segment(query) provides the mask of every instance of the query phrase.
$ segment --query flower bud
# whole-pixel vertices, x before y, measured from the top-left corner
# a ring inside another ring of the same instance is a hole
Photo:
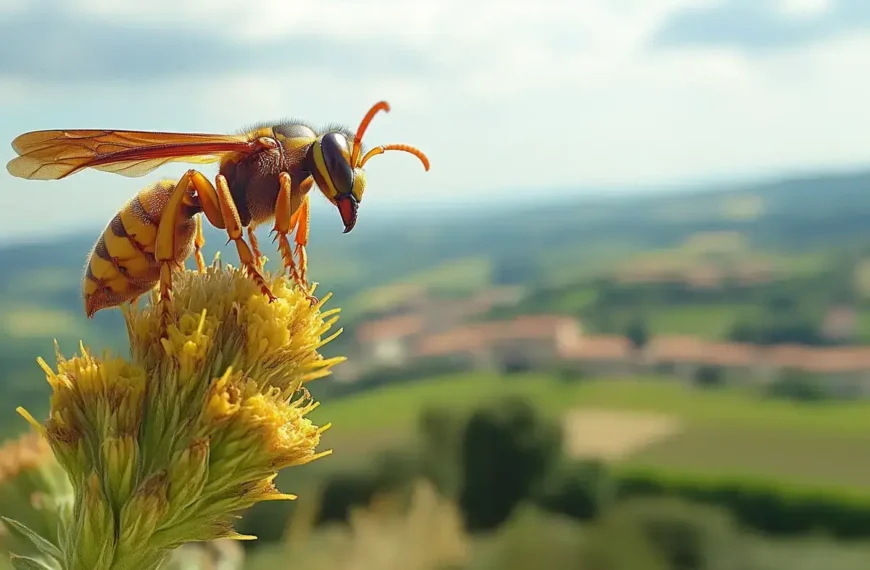
[[[138,443],[133,436],[128,435],[121,437],[107,437],[101,447],[104,469],[103,475],[107,483],[106,487],[111,493],[112,505],[114,509],[120,509],[130,496],[139,464],[138,454],[139,450]]]
[[[119,523],[118,552],[118,557],[122,558],[147,544],[160,525],[169,508],[166,492],[167,484],[167,477],[165,472],[157,472],[144,480],[121,510]]]
[[[164,524],[170,523],[199,499],[209,477],[209,439],[200,438],[194,441],[171,461],[168,487],[170,511]]]
[[[64,542],[72,546],[72,568],[90,568],[96,570],[109,569],[114,549],[114,519],[106,497],[102,490],[99,476],[95,473],[86,478],[82,491],[82,500],[77,510],[72,513],[72,520],[67,521],[69,535]]]

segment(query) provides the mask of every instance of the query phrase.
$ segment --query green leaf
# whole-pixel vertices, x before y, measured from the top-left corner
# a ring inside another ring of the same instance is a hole
[[[62,555],[58,547],[48,540],[35,532],[23,524],[13,519],[5,517],[0,517],[4,521],[17,531],[28,537],[40,552],[57,560],[62,560]]]
[[[15,570],[53,570],[51,567],[36,559],[12,554],[11,557],[11,561],[12,565]]]

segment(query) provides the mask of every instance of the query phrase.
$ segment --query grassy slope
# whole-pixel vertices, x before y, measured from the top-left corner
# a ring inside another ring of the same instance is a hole
[[[726,339],[735,324],[741,319],[752,315],[758,309],[750,305],[724,303],[686,306],[664,306],[644,311],[623,310],[614,312],[613,319],[619,331],[623,331],[635,316],[644,316],[651,333],[657,335],[693,335],[711,339]]]
[[[549,416],[557,417],[568,408],[580,407],[661,412],[681,417],[688,426],[683,434],[647,448],[628,460],[628,464],[669,466],[704,471],[758,474],[811,483],[816,482],[866,487],[870,477],[870,461],[864,451],[870,443],[870,402],[830,403],[807,405],[760,399],[738,391],[696,391],[662,379],[624,380],[605,380],[566,384],[544,374],[522,375],[508,378],[486,374],[463,374],[386,388],[332,403],[327,402],[314,414],[317,421],[332,422],[334,427],[325,436],[324,444],[335,448],[336,456],[367,452],[388,442],[411,437],[419,412],[430,406],[448,406],[465,411],[500,394],[517,394],[527,396]]]
[[[420,411],[428,406],[445,405],[460,409],[468,409],[499,394],[516,394],[528,396],[548,414],[555,415],[574,406],[653,411],[671,413],[698,424],[785,429],[795,433],[826,434],[870,434],[870,402],[823,403],[810,405],[758,399],[737,390],[701,391],[686,388],[674,382],[661,382],[654,378],[639,380],[616,380],[610,379],[573,383],[562,383],[547,374],[529,374],[504,377],[494,374],[467,373],[426,380],[404,385],[388,387],[331,403],[327,402],[317,412],[319,421],[326,418],[336,424],[335,430],[348,432],[411,427]]]

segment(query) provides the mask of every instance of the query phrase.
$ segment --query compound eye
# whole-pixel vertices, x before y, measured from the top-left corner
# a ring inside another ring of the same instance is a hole
[[[283,139],[284,140],[300,138],[316,138],[317,135],[314,130],[307,126],[302,124],[293,124],[292,123],[279,125],[273,128],[274,132],[278,136],[279,140]]]
[[[353,181],[354,177],[352,169],[349,162],[348,143],[346,138],[342,134],[333,132],[327,134],[322,138],[321,145],[325,165],[329,176],[336,190],[340,194],[349,194],[353,187]]]

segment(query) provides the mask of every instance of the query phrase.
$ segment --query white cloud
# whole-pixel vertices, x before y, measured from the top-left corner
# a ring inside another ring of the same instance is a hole
[[[445,75],[437,78],[442,90],[453,89],[463,96],[490,97],[513,97],[519,92],[544,92],[565,87],[565,83],[586,83],[600,80],[609,70],[632,58],[652,32],[677,8],[712,2],[716,0],[542,0],[534,3],[523,0],[438,0],[325,0],[317,2],[284,2],[280,0],[251,0],[242,9],[234,0],[155,0],[146,3],[135,0],[72,0],[83,13],[141,24],[178,25],[221,33],[254,49],[262,42],[296,36],[312,38],[312,49],[332,38],[359,38],[419,52]],[[288,61],[305,59],[305,52],[287,53]],[[386,81],[404,81],[388,75],[398,73],[385,64]],[[354,81],[355,85],[359,78],[335,77],[336,81]],[[346,56],[351,62],[356,54],[349,52]]]
[[[242,38],[254,43],[294,35],[333,35],[399,39],[410,45],[440,45],[441,49],[490,46],[493,40],[501,45],[522,44],[545,38],[555,28],[565,35],[591,36],[599,43],[614,44],[634,35],[641,29],[677,7],[711,0],[544,0],[534,3],[518,0],[446,0],[435,2],[424,0],[326,0],[318,2],[284,2],[280,0],[249,0],[242,8],[235,0],[154,0],[147,3],[136,0],[72,0],[78,10],[88,14],[133,22],[165,25],[169,22],[183,27],[218,28],[221,34],[237,39]]]
[[[17,78],[0,77],[0,105],[19,102],[35,95],[38,89],[28,82]]]
[[[814,19],[828,12],[833,6],[833,0],[778,0],[777,7],[780,13],[785,16],[797,19]]]
[[[22,0],[0,0],[0,14],[7,15],[15,14],[23,11],[26,7],[26,3]]]
[[[726,48],[650,50],[645,42],[677,8],[715,0],[551,0],[542,3],[450,0],[403,5],[404,0],[357,0],[350,2],[249,2],[243,10],[231,0],[130,2],[75,0],[84,11],[117,20],[196,26],[252,43],[287,33],[354,34],[425,52],[433,66],[410,74],[386,64],[371,74],[348,74],[330,69],[234,73],[193,84],[180,79],[159,83],[143,79],[143,85],[90,90],[97,103],[85,110],[66,94],[40,93],[46,104],[17,119],[44,129],[45,109],[76,109],[68,123],[97,125],[99,117],[131,117],[126,123],[134,128],[227,131],[255,122],[288,116],[304,118],[318,125],[339,121],[353,128],[371,103],[387,98],[394,111],[375,120],[367,136],[369,144],[403,142],[417,145],[430,155],[433,170],[426,174],[411,157],[394,156],[371,161],[366,209],[398,201],[467,201],[504,195],[522,188],[571,187],[604,184],[654,184],[700,177],[870,162],[869,129],[870,77],[858,71],[870,65],[870,33],[844,36],[802,47],[752,54]],[[119,202],[118,186],[134,190],[143,183],[96,174],[87,179],[104,188],[93,192]],[[62,217],[76,210],[75,200],[69,197]],[[158,175],[175,175],[169,168]],[[194,101],[194,114],[185,106]]]
[[[737,175],[746,172],[870,161],[870,149],[863,138],[870,129],[870,117],[864,111],[870,92],[870,80],[855,71],[868,65],[870,36],[857,36],[804,49],[753,58],[736,51],[635,53],[597,62],[594,56],[575,55],[549,64],[539,53],[525,54],[513,68],[506,62],[479,76],[457,74],[457,81],[445,85],[436,80],[394,77],[383,81],[373,78],[342,92],[339,83],[323,78],[306,91],[292,91],[289,80],[274,79],[255,92],[278,94],[268,104],[273,112],[284,106],[310,110],[313,122],[341,121],[353,125],[371,102],[386,97],[393,104],[393,113],[377,119],[368,135],[370,143],[407,142],[419,145],[431,155],[434,169],[424,176],[415,164],[392,159],[389,165],[377,162],[372,202],[417,197],[404,191],[414,187],[434,200],[466,200],[514,187],[531,186],[571,187],[592,184],[636,184],[665,182],[710,175]],[[224,119],[246,107],[248,115],[268,107],[251,103],[224,110]],[[209,97],[230,97],[241,102],[250,95],[219,89]],[[253,86],[252,81],[238,81],[236,86]],[[216,115],[222,106],[210,104]],[[327,116],[327,108],[339,116]]]

